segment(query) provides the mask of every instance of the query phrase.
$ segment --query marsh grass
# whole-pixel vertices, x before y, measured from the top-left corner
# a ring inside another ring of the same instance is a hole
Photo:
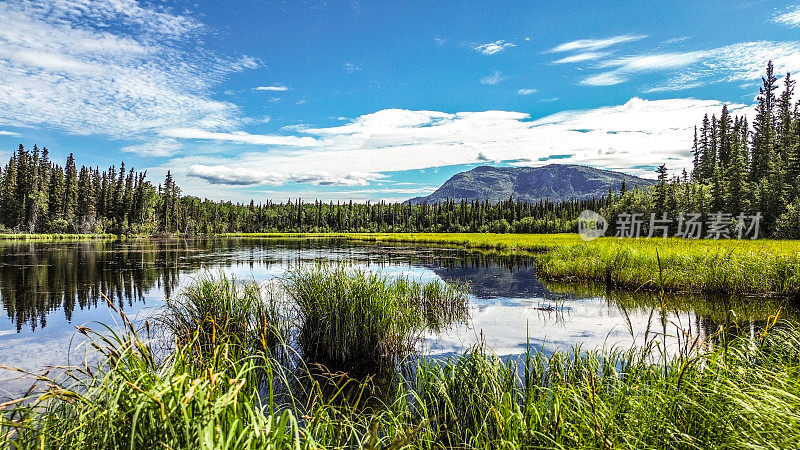
[[[659,272],[657,251],[663,264],[663,288],[668,291],[716,294],[775,295],[800,296],[800,240],[689,240],[676,238],[622,239],[607,237],[584,243],[577,234],[502,234],[480,233],[331,233],[326,234],[237,234],[241,236],[287,238],[339,238],[357,241],[426,244],[501,253],[513,253],[533,256],[537,262],[539,275],[546,279],[568,281],[601,281],[618,288],[659,290],[658,280]]]
[[[290,339],[291,327],[291,309],[283,292],[273,284],[264,286],[252,280],[244,282],[221,273],[217,276],[207,273],[198,278],[175,297],[166,301],[163,311],[158,314],[157,320],[177,341],[182,349],[191,349],[194,356],[202,360],[214,356],[218,347],[222,346],[242,357],[250,355],[266,355],[287,357],[285,350]]]
[[[713,337],[725,345],[706,346],[685,329],[686,343],[673,358],[658,355],[659,330],[675,324],[658,322],[648,344],[625,351],[581,351],[546,353],[530,348],[521,358],[500,358],[480,344],[461,355],[447,359],[421,358],[414,360],[414,370],[399,378],[389,399],[372,391],[368,379],[355,379],[342,372],[310,377],[311,388],[293,392],[293,402],[278,401],[273,395],[275,383],[290,384],[274,352],[258,356],[242,351],[245,341],[213,335],[220,330],[234,335],[250,328],[219,327],[220,319],[205,329],[201,321],[183,320],[188,335],[178,336],[167,358],[157,358],[151,340],[142,337],[121,311],[123,330],[108,328],[97,332],[81,327],[101,356],[95,365],[72,368],[59,379],[42,375],[35,380],[47,389],[26,398],[0,404],[0,445],[4,448],[614,448],[798,448],[800,444],[800,331],[796,321],[781,321],[775,313],[751,334],[727,338],[725,326]],[[308,305],[317,314],[350,314],[312,337],[337,339],[351,345],[349,355],[385,356],[362,344],[398,337],[369,328],[370,335],[354,330],[365,317],[379,319],[391,332],[395,320],[385,317],[394,306],[398,323],[419,326],[438,323],[438,318],[403,316],[402,308],[424,301],[424,288],[364,273],[319,269],[295,274],[291,281],[307,299],[332,303],[321,306]],[[222,284],[223,292],[207,287],[192,292],[232,299],[256,295]],[[203,310],[242,318],[223,303]],[[369,307],[363,314],[349,310],[344,299]],[[381,300],[376,306],[360,298],[368,292]],[[205,317],[198,313],[186,313],[184,304],[180,317]]]
[[[377,273],[354,270],[341,266],[333,267],[320,265],[310,269],[301,269],[290,272],[286,281],[286,291],[297,308],[298,342],[306,361],[313,361],[332,369],[366,373],[375,373],[394,366],[398,361],[412,352],[426,329],[440,329],[457,320],[463,320],[468,312],[466,288],[435,281],[425,283],[404,277],[390,278]]]
[[[564,448],[796,448],[800,443],[800,346],[798,329],[792,324],[774,322],[752,339],[735,339],[726,351],[693,351],[664,365],[652,363],[641,351],[556,353],[549,356],[532,350],[519,359],[501,359],[481,345],[448,360],[420,359],[412,378],[399,383],[393,399],[361,408],[371,395],[362,382],[345,380],[356,394],[344,402],[337,398],[345,389],[331,395],[321,389],[309,391],[292,406],[279,404],[260,391],[260,374],[276,363],[264,358],[233,359],[226,343],[218,346],[214,364],[202,368],[180,348],[160,363],[153,356],[151,347],[132,332],[114,335],[89,332],[102,350],[105,359],[92,370],[85,368],[63,380],[41,378],[48,391],[21,404],[3,405],[2,444],[17,448],[427,448],[488,448],[509,447]]]

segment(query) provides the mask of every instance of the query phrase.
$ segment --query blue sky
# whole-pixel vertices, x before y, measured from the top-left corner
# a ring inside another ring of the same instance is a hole
[[[800,71],[800,4],[773,1],[575,2],[367,2],[309,1],[175,2],[68,0],[0,1],[0,154],[5,160],[18,144],[47,146],[57,161],[74,151],[79,162],[103,167],[123,161],[147,172],[156,183],[171,169],[186,194],[237,201],[293,198],[399,200],[429,193],[454,173],[483,164],[536,166],[553,162],[586,164],[646,176],[661,162],[677,172],[688,164],[692,126],[707,112],[716,112],[725,102],[737,113],[750,115],[764,65],[772,58],[779,72]]]

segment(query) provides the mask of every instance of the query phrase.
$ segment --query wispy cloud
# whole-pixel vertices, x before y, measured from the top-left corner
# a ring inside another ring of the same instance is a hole
[[[256,145],[277,146],[299,146],[308,147],[316,145],[316,140],[310,136],[303,137],[279,135],[255,135],[243,132],[215,132],[194,128],[173,128],[160,131],[160,135],[165,137],[185,139],[208,140],[220,142],[227,142]]]
[[[212,184],[243,185],[267,185],[278,186],[291,182],[308,184],[320,186],[368,186],[370,180],[378,180],[384,178],[384,175],[375,173],[366,173],[362,174],[354,173],[345,174],[338,176],[325,171],[296,173],[278,172],[259,169],[235,168],[223,166],[213,166],[196,164],[190,166],[187,172],[188,176],[202,179]]]
[[[800,5],[798,5],[793,7],[789,10],[783,13],[779,14],[774,17],[774,22],[794,27],[800,27]]]
[[[620,35],[601,39],[584,39],[563,43],[549,50],[549,52],[585,51],[593,51],[602,49],[624,43],[631,42],[643,39],[647,37],[646,35]]]
[[[362,66],[360,64],[352,62],[346,62],[344,66],[346,71],[351,74],[362,70]]]
[[[769,42],[762,41],[736,44],[712,49],[699,51],[650,53],[619,58],[602,62],[596,67],[610,70],[591,75],[581,80],[582,85],[603,86],[614,85],[626,82],[638,74],[657,72],[668,72],[670,79],[646,91],[651,92],[672,91],[696,87],[703,83],[726,81],[736,82],[759,79],[768,60],[772,60],[778,70],[793,72],[800,70],[800,42]]]
[[[600,59],[610,55],[610,52],[583,52],[585,53],[580,53],[570,56],[562,58],[553,62],[557,64],[574,63],[592,60]]]
[[[121,148],[121,152],[133,153],[144,156],[157,156],[161,157],[166,156],[174,156],[184,147],[181,143],[175,139],[171,138],[163,138],[161,139],[156,139],[140,143],[127,146]]]
[[[504,40],[499,40],[490,43],[480,44],[473,49],[485,55],[492,55],[500,52],[510,47],[515,47],[515,43],[507,42]]]
[[[631,74],[639,72],[647,72],[679,68],[688,66],[694,63],[701,61],[707,54],[703,52],[687,52],[683,53],[671,53],[649,54],[620,58],[604,62],[598,67],[611,68],[615,68],[613,70],[593,75],[586,78],[581,81],[582,84],[595,86],[605,86],[619,84],[628,80]]]
[[[164,8],[147,8],[132,0],[105,1],[95,0],[20,0],[12,2],[0,2],[0,107],[0,125],[21,126],[47,126],[75,134],[99,134],[118,138],[145,137],[159,128],[197,126],[224,128],[237,126],[240,119],[238,108],[231,103],[212,99],[211,89],[228,74],[257,66],[258,62],[251,57],[225,58],[203,51],[197,45],[205,28],[193,18],[170,13]],[[107,23],[123,24],[112,29]],[[192,47],[192,52],[183,51],[183,47]]]
[[[5,130],[0,130],[0,136],[9,136],[16,137],[20,136],[20,134],[16,132]]]
[[[495,85],[504,80],[505,79],[500,71],[496,71],[492,74],[487,76],[480,79],[480,83],[486,85]]]
[[[584,78],[580,83],[585,85],[594,86],[610,86],[623,83],[628,80],[627,76],[620,72],[616,71],[606,72],[597,74]]]
[[[524,88],[523,89],[519,89],[517,93],[520,95],[524,95],[525,96],[534,94],[538,92],[536,89]]]
[[[281,92],[286,91],[290,88],[284,85],[271,85],[269,86],[259,86],[254,89],[257,91],[277,92]]]

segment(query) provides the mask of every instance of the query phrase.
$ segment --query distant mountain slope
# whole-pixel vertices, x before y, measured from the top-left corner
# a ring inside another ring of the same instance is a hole
[[[561,201],[574,198],[583,199],[607,195],[610,185],[617,192],[624,180],[628,188],[652,185],[655,181],[616,172],[578,165],[569,165],[551,164],[540,167],[500,167],[482,166],[454,175],[432,194],[426,197],[418,197],[410,200],[414,205],[426,201],[430,203],[443,201],[447,199],[488,200],[495,202],[505,200],[512,196],[523,201],[537,201],[541,199],[549,199],[555,201]]]

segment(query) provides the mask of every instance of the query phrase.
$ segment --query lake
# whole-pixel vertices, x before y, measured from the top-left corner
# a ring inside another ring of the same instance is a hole
[[[470,320],[448,330],[426,336],[423,351],[430,355],[451,355],[460,353],[482,340],[499,355],[522,355],[529,344],[550,352],[579,346],[584,350],[607,348],[629,349],[661,329],[661,297],[652,293],[607,293],[602,286],[546,283],[537,278],[534,261],[530,257],[492,255],[459,250],[410,245],[375,244],[323,239],[220,238],[188,240],[148,240],[144,239],[64,242],[0,241],[0,297],[5,314],[0,318],[0,363],[39,372],[46,366],[80,362],[85,356],[75,326],[115,320],[100,294],[104,294],[139,323],[156,313],[165,300],[204,272],[233,274],[241,279],[270,280],[299,265],[335,262],[392,275],[404,275],[423,280],[439,279],[470,284]],[[670,346],[678,346],[676,326],[702,338],[713,335],[725,323],[736,332],[753,333],[780,305],[779,300],[761,299],[755,301],[685,296],[665,296]],[[0,390],[16,390],[15,375],[0,371]]]

